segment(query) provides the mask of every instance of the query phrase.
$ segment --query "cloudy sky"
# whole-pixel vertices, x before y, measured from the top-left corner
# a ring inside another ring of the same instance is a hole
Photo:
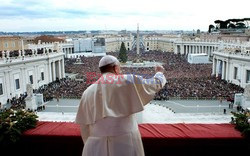
[[[9,32],[16,31],[56,31],[79,30],[120,30],[124,29],[129,30],[135,30],[138,22],[141,30],[194,30],[199,29],[203,31],[207,31],[208,25],[213,23],[216,19],[225,20],[231,18],[250,18],[250,13],[249,8],[250,4],[249,0],[226,1],[222,0],[142,0],[0,0],[0,31],[5,31]]]

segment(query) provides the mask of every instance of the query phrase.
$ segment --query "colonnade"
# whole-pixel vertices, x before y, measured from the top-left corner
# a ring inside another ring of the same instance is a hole
[[[68,55],[69,54],[73,54],[74,52],[74,48],[72,47],[63,47],[62,50],[63,48],[63,52],[66,56],[67,59]]]
[[[196,54],[205,53],[209,55],[210,56],[212,56],[212,52],[216,51],[217,49],[218,51],[218,46],[214,45],[202,45],[192,44],[194,45],[190,44],[176,44],[175,50],[175,54],[182,54],[186,55],[191,54]]]
[[[49,68],[48,66],[50,73],[49,71],[50,77],[49,75],[50,82],[55,81],[57,77],[59,79],[66,77],[65,76],[65,69],[64,60],[62,59],[58,60],[54,60],[49,63]]]
[[[229,80],[229,65],[230,65],[228,60],[226,59],[219,59],[214,57],[213,60],[213,64],[212,75],[215,75],[217,78],[218,76],[222,78],[220,79]]]
[[[249,65],[250,60],[250,56],[245,54],[231,54],[227,52],[214,52],[213,61],[212,71],[212,75],[216,75],[215,76],[234,84],[239,85],[244,88],[245,88],[246,85],[250,83],[250,63]]]

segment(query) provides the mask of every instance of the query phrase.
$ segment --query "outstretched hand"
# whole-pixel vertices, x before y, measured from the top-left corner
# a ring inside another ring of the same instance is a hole
[[[155,72],[160,72],[164,73],[165,72],[165,68],[164,70],[163,66],[159,65],[156,65],[155,68]]]

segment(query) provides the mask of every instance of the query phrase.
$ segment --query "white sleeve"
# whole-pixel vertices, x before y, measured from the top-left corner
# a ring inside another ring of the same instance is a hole
[[[161,72],[157,72],[153,77],[149,79],[145,79],[141,76],[135,75],[134,78],[134,84],[138,95],[140,99],[143,104],[144,105],[145,105],[151,101],[154,98],[155,94],[156,93],[162,89],[166,83],[166,79],[163,73]]]

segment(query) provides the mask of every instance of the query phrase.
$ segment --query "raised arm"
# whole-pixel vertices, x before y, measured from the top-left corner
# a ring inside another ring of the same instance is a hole
[[[143,105],[145,105],[153,99],[155,95],[159,90],[163,88],[166,83],[166,79],[163,73],[165,72],[164,68],[161,66],[156,66],[155,69],[155,74],[152,78],[148,79],[145,79],[141,76],[135,75],[134,78],[134,83],[137,93],[140,98]]]

